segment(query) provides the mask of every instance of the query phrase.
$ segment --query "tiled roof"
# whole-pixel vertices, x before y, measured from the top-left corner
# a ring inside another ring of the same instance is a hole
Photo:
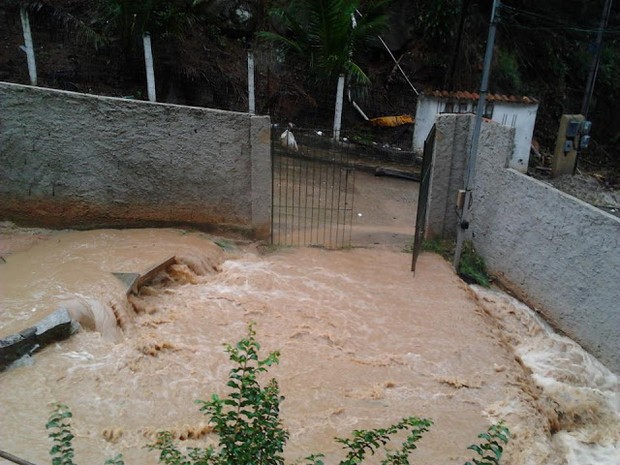
[[[474,92],[458,91],[445,91],[435,90],[425,95],[440,98],[460,100],[479,100],[479,94]],[[539,102],[536,99],[525,96],[504,95],[498,94],[487,94],[487,101],[494,102],[500,102],[520,104],[535,104]]]

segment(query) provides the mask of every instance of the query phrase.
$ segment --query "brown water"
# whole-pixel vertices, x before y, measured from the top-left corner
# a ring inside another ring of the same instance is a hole
[[[596,364],[566,366],[579,379],[588,380],[593,366],[601,382],[591,389],[601,391],[597,404],[579,411],[591,435],[574,437],[575,423],[559,422],[555,409],[566,391],[561,385],[552,396],[524,365],[537,365],[519,351],[533,333],[542,340],[552,336],[526,325],[513,324],[509,340],[502,326],[517,313],[505,311],[502,318],[489,310],[497,296],[483,296],[480,305],[444,260],[432,254],[422,255],[415,280],[409,271],[411,255],[388,249],[357,249],[337,252],[318,249],[282,249],[263,256],[250,249],[224,252],[202,235],[169,230],[99,231],[62,234],[10,258],[0,268],[1,295],[0,332],[5,333],[69,300],[96,314],[121,315],[123,330],[100,326],[98,331],[83,331],[36,354],[30,362],[0,374],[0,448],[37,463],[48,463],[49,444],[44,427],[51,401],[68,403],[73,410],[77,463],[99,463],[121,451],[128,464],[157,463],[157,455],[143,448],[160,429],[172,430],[179,439],[200,436],[202,441],[186,440],[182,443],[194,446],[215,440],[193,400],[224,393],[229,362],[221,344],[238,341],[245,334],[247,322],[254,322],[265,351],[281,349],[281,364],[270,371],[279,381],[283,396],[282,418],[291,435],[285,454],[290,461],[318,451],[326,454],[328,463],[336,463],[343,453],[332,437],[347,435],[350,431],[388,425],[409,414],[432,418],[435,424],[415,452],[418,464],[461,463],[472,456],[465,450],[492,421],[503,417],[516,435],[508,448],[505,464],[618,464],[617,379]],[[144,289],[140,298],[133,298],[134,311],[122,304],[124,287],[110,272],[139,272],[173,254],[185,257],[159,285]],[[546,374],[552,365],[541,350],[537,360],[546,360]],[[573,401],[576,412],[590,397]],[[506,310],[508,304],[497,300],[497,308]],[[600,412],[584,418],[583,411]]]
[[[557,334],[531,309],[517,300],[503,293],[474,286],[472,288],[482,307],[493,318],[502,338],[514,351],[521,361],[532,373],[531,377],[538,388],[553,434],[548,443],[549,447],[561,458],[569,465],[620,464],[620,380],[597,360],[569,338]],[[517,399],[493,405],[488,411],[495,418],[510,418],[513,412],[519,412],[522,407]],[[521,435],[521,427],[516,427],[513,432]]]

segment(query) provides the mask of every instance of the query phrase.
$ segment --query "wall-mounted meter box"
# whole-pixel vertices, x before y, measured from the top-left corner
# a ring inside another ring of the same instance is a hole
[[[566,114],[561,116],[554,152],[551,165],[551,175],[555,177],[565,174],[572,174],[577,164],[577,156],[578,152],[582,147],[582,141],[586,136],[580,132],[588,129],[586,125],[581,124],[586,121],[583,115],[575,114]]]
[[[582,121],[580,125],[579,131],[580,135],[589,135],[591,131],[592,126],[592,122],[590,121]]]
[[[588,135],[583,135],[580,137],[579,148],[580,150],[584,150],[588,148],[589,146],[591,137]]]
[[[575,138],[579,133],[581,122],[579,121],[570,121],[567,126],[566,131],[566,137],[569,138]]]

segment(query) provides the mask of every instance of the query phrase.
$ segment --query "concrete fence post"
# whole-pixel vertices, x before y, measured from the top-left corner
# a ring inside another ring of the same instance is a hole
[[[254,62],[254,58],[253,53],[250,49],[248,52],[248,106],[248,110],[251,115],[255,114],[255,83]]]
[[[343,106],[344,90],[344,85],[345,77],[342,73],[338,78],[337,92],[335,106],[334,122],[333,127],[333,138],[336,142],[340,139],[340,135],[342,115]]]
[[[150,34],[146,33],[143,37],[143,41],[145,61],[147,83],[147,87],[148,99],[152,102],[156,102],[156,94],[155,81],[151,40]]]
[[[25,45],[20,48],[26,53],[30,81],[33,86],[37,86],[37,74],[34,50],[32,37],[28,13],[25,7],[20,8],[20,15]]]

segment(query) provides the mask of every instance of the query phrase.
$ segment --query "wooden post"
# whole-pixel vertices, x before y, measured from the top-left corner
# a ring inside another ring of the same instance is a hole
[[[147,83],[147,87],[148,99],[152,102],[156,102],[156,96],[155,79],[154,72],[152,51],[150,34],[146,33],[143,37],[143,41],[145,61]]]
[[[25,7],[20,8],[20,14],[25,44],[21,48],[26,54],[29,73],[30,81],[33,86],[37,86],[37,75],[35,57],[33,43],[30,26],[28,13]]]

